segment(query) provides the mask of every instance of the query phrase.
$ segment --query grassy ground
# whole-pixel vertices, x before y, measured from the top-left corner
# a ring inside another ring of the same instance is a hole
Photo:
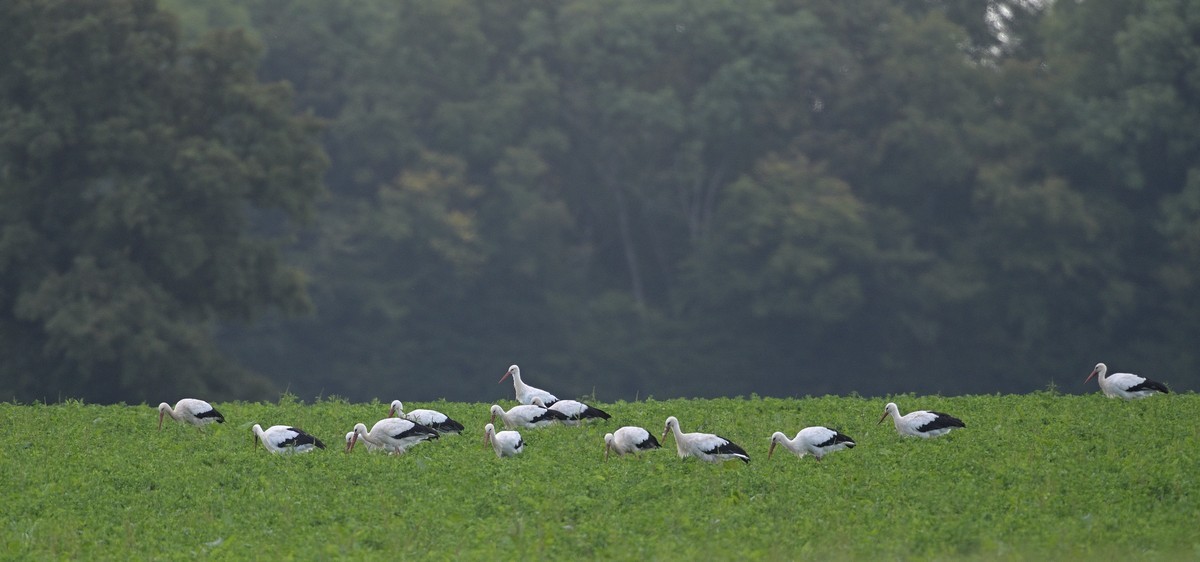
[[[849,397],[643,401],[600,404],[614,419],[590,426],[522,430],[528,449],[518,458],[500,460],[481,442],[488,404],[438,403],[405,405],[440,409],[468,426],[467,433],[420,445],[404,456],[341,452],[344,434],[359,420],[369,425],[387,413],[387,404],[349,404],[342,401],[216,404],[229,422],[200,431],[167,420],[163,431],[156,430],[157,413],[151,406],[37,405],[0,404],[0,551],[8,558],[268,559],[348,557],[358,559],[504,559],[575,556],[611,559],[1197,559],[1200,550],[1200,396],[1176,394],[1128,403],[1092,395],[1068,396],[1042,392],[1021,396],[893,397],[903,412],[918,408],[942,410],[964,419],[968,428],[934,440],[901,439],[887,422],[876,426],[886,400]],[[710,465],[677,459],[672,447],[634,458],[603,460],[602,434],[622,425],[640,425],[659,435],[667,415],[678,416],[684,431],[716,432],[746,447],[754,461]],[[766,460],[770,433],[819,424],[837,427],[857,440],[858,446],[817,461],[779,453]],[[252,447],[251,423],[297,425],[324,439],[330,448],[303,456],[276,456]]]

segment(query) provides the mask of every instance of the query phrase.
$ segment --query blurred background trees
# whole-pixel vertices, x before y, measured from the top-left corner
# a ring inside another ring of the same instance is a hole
[[[632,397],[917,392],[1023,392],[1053,385],[1075,390],[1097,360],[1195,389],[1200,315],[1200,3],[1168,0],[1132,3],[691,1],[222,1],[111,2],[13,2],[2,9],[6,61],[0,62],[0,221],[0,379],[18,399],[154,400],[181,393],[258,399],[273,392],[370,398],[486,400],[508,395],[494,383],[513,362],[533,381],[564,396]]]

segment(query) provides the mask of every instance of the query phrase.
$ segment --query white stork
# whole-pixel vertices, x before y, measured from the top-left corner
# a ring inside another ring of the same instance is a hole
[[[522,381],[519,367],[515,364],[510,366],[508,370],[502,378],[497,382],[502,382],[511,375],[517,401],[524,405],[531,405],[534,397],[541,398],[544,404],[548,406],[554,404],[558,399],[552,394],[544,390],[527,385]]]
[[[791,452],[801,458],[807,454],[812,454],[818,462],[826,454],[855,446],[855,442],[849,437],[833,429],[821,426],[805,427],[798,432],[794,438],[789,440],[783,432],[776,432],[772,435],[768,455],[768,461],[777,445],[782,445]]]
[[[282,425],[271,426],[265,430],[258,424],[254,424],[252,430],[257,439],[254,443],[261,442],[268,451],[281,454],[288,453],[302,453],[317,448],[324,449],[325,445],[320,440],[298,428]]]
[[[529,428],[537,428],[547,426],[556,422],[567,421],[567,416],[557,411],[534,405],[517,405],[506,412],[500,405],[492,405],[490,409],[491,415],[491,422],[494,423],[496,417],[500,417],[505,427],[510,428],[524,427]]]
[[[943,435],[955,428],[965,428],[963,421],[947,414],[934,411],[917,410],[903,416],[899,414],[898,406],[894,403],[888,403],[885,407],[885,412],[877,424],[882,422],[890,415],[893,419],[897,431],[900,435],[927,438]]]
[[[1147,397],[1159,393],[1166,394],[1170,392],[1164,384],[1130,373],[1115,373],[1106,377],[1107,367],[1104,363],[1098,363],[1085,381],[1085,384],[1094,377],[1098,377],[1099,386],[1104,394],[1110,398],[1119,397],[1128,400]]]
[[[575,400],[563,399],[555,402],[548,407],[548,409],[560,412],[567,416],[568,420],[563,422],[568,425],[576,425],[580,422],[596,419],[610,419],[610,415],[602,410]],[[539,396],[532,399],[532,405],[543,407],[547,407]]]
[[[393,400],[387,417],[398,416],[413,422],[430,427],[441,433],[459,433],[465,428],[462,424],[450,418],[446,415],[438,411],[426,409],[417,409],[405,412],[403,403],[399,400]]]
[[[158,404],[159,417],[158,428],[162,429],[163,420],[165,415],[170,415],[172,419],[199,427],[213,422],[224,423],[224,416],[207,402],[202,400],[190,398],[185,398],[178,401],[173,408],[166,402]]]
[[[650,432],[643,428],[634,426],[624,426],[611,433],[604,434],[605,450],[605,460],[607,460],[610,450],[615,452],[620,457],[630,453],[637,454],[644,451],[660,448],[660,443]]]
[[[360,437],[370,445],[374,445],[395,454],[402,454],[408,449],[424,441],[439,438],[438,432],[427,426],[422,425],[403,418],[384,418],[375,423],[369,431],[363,423],[357,423],[354,427],[352,440],[347,444],[346,452],[351,452]]]
[[[514,456],[522,452],[524,447],[523,440],[518,432],[509,430],[496,432],[493,424],[489,423],[485,425],[485,443],[490,443],[498,458]]]
[[[683,458],[691,456],[707,462],[714,463],[727,460],[738,459],[746,463],[750,463],[750,458],[744,449],[728,440],[715,434],[699,433],[682,433],[676,417],[671,416],[666,419],[662,440],[664,441],[668,432],[673,433],[676,443],[678,457]]]

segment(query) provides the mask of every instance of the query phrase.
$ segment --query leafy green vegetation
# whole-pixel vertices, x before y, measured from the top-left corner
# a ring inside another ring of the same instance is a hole
[[[1027,395],[894,396],[903,411],[932,408],[961,416],[969,427],[934,440],[901,439],[887,423],[876,425],[886,399],[843,397],[640,401],[598,404],[614,415],[609,423],[522,431],[528,445],[524,455],[500,461],[481,440],[488,404],[443,402],[409,405],[436,408],[467,424],[467,433],[419,445],[405,456],[341,452],[342,437],[356,421],[371,423],[387,413],[386,403],[351,404],[336,398],[305,405],[287,397],[277,403],[218,403],[229,423],[200,430],[174,423],[155,431],[156,413],[150,406],[36,405],[0,404],[0,500],[4,513],[0,546],[9,558],[123,558],[176,559],[210,555],[220,559],[348,557],[374,559],[440,558],[501,559],[579,554],[602,559],[793,558],[920,559],[1170,559],[1199,557],[1200,466],[1200,397],[1188,392],[1133,402],[1041,392]],[[685,431],[716,432],[746,447],[754,461],[711,465],[676,458],[671,448],[604,463],[602,435],[620,425],[640,425],[658,434],[667,415],[678,416]],[[836,426],[857,440],[858,446],[817,461],[780,454],[766,461],[769,434],[818,424]],[[249,426],[254,423],[298,425],[327,441],[329,449],[298,456],[275,456],[253,446]]]

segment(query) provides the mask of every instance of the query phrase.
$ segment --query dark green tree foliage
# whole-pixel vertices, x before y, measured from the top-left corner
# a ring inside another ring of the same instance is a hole
[[[296,250],[312,274],[317,317],[232,333],[238,354],[295,389],[368,398],[398,393],[484,399],[505,394],[491,382],[508,363],[522,363],[530,377],[569,396],[597,391],[602,396],[915,391],[984,392],[1073,384],[1099,359],[1149,372],[1186,373],[1195,368],[1199,186],[1196,162],[1195,10],[1188,2],[1038,4],[990,2],[633,2],[262,2],[251,4],[250,19],[269,47],[262,73],[300,85],[298,101],[331,121],[324,140],[335,161],[327,180],[333,193],[317,236]]]
[[[22,399],[53,399],[74,395],[97,401],[170,399],[184,393],[216,397],[261,395],[266,383],[227,360],[215,349],[211,332],[215,320],[246,321],[266,310],[301,312],[307,307],[303,275],[283,263],[277,244],[289,222],[310,220],[325,160],[315,141],[314,121],[292,116],[288,88],[257,83],[258,48],[239,31],[210,34],[190,48],[182,46],[174,16],[158,10],[154,1],[46,2],[15,0],[0,8],[0,179],[0,374],[4,392]]]
[[[529,379],[568,397],[596,392],[601,399],[654,395],[1027,391],[1053,382],[1074,389],[1097,360],[1194,388],[1200,320],[1199,11],[1193,2],[1162,0],[1136,3],[867,0],[860,2],[570,0],[402,0],[173,2],[196,39],[209,27],[243,26],[266,47],[259,67],[239,32],[180,48],[172,30],[132,43],[116,24],[95,25],[104,45],[77,56],[39,46],[66,31],[38,31],[30,5],[12,4],[5,65],[4,189],[9,193],[0,248],[4,301],[12,312],[0,340],[15,350],[4,361],[53,363],[61,378],[120,361],[82,362],[103,339],[72,336],[81,330],[129,339],[165,316],[196,349],[207,349],[209,324],[297,304],[298,286],[270,251],[260,260],[246,226],[275,227],[284,221],[245,208],[304,215],[322,167],[275,88],[255,85],[250,74],[295,86],[294,108],[326,120],[320,140],[332,159],[317,227],[292,247],[292,257],[309,275],[314,315],[299,320],[272,314],[250,329],[223,322],[222,343],[240,362],[302,395],[339,394],[358,399],[495,399],[510,392],[494,383],[510,363],[520,363]],[[113,54],[158,46],[171,64],[147,63],[141,82],[113,78],[138,66]],[[51,61],[70,66],[73,86],[51,97],[29,77],[68,75]],[[95,296],[135,274],[155,281],[112,300]],[[240,213],[167,197],[180,193],[241,202]],[[274,176],[272,197],[252,197],[261,175]],[[215,240],[198,222],[223,224],[236,234]],[[229,90],[194,77],[238,76]],[[294,164],[272,175],[267,160]]]

